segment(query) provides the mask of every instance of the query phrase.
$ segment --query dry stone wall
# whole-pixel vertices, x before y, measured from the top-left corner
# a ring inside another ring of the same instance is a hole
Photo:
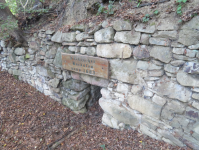
[[[118,20],[111,22],[105,21],[101,24],[97,26],[90,25],[84,33],[77,30],[67,33],[41,30],[28,38],[29,44],[29,48],[13,48],[1,41],[1,47],[0,64],[3,70],[7,70],[9,73],[19,77],[19,79],[30,84],[40,91],[73,110],[78,113],[83,112],[95,102],[99,99],[99,104],[104,111],[102,119],[102,123],[113,128],[122,130],[126,128],[136,129],[145,134],[158,140],[162,140],[173,145],[184,146],[188,146],[194,149],[199,149],[199,48],[199,28],[198,24],[199,20],[199,16],[196,16],[189,22],[179,28],[175,23],[164,20],[162,24],[141,24],[135,25],[123,20]],[[62,69],[61,53],[75,54],[79,54],[105,58],[109,60],[110,66],[110,79],[105,79]]]

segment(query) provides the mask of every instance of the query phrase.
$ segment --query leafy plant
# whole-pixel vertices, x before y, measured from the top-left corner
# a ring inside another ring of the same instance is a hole
[[[177,0],[177,2],[178,4],[176,13],[180,15],[182,15],[182,8],[185,4],[187,1],[188,0]]]
[[[111,15],[112,14],[114,14],[113,7],[114,1],[109,1],[108,9],[105,8],[103,4],[98,4],[100,3],[96,4],[99,6],[97,14],[98,15],[103,13]]]
[[[137,0],[137,4],[138,2],[137,7],[139,7],[142,2],[142,0]]]
[[[103,148],[103,150],[106,150],[105,145],[106,144],[99,146]]]
[[[156,9],[154,12],[155,15],[158,15],[159,13],[158,9],[157,11]]]
[[[150,16],[151,15],[147,14],[142,18],[142,22],[148,22],[150,18]]]

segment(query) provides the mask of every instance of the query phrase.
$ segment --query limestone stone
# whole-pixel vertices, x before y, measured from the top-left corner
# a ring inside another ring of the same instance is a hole
[[[56,78],[52,79],[47,83],[54,88],[58,88],[57,87],[60,81],[60,79],[59,79]]]
[[[142,46],[138,46],[133,49],[133,55],[138,59],[143,59],[151,57],[150,56],[150,51],[149,53],[150,49],[149,51],[150,48],[145,45],[140,45]]]
[[[143,87],[139,85],[133,85],[131,89],[131,93],[136,94],[141,92],[143,88]]]
[[[80,52],[80,47],[73,46],[69,46],[68,49],[69,50],[72,52]]]
[[[149,44],[149,38],[152,36],[148,34],[142,34],[141,36],[140,43],[147,45]]]
[[[94,47],[81,47],[80,52],[82,54],[86,54],[92,56],[96,55],[96,48]]]
[[[179,38],[178,42],[179,42],[187,46],[189,46],[194,45],[199,43],[199,28],[198,24],[199,20],[199,16],[194,17],[191,21],[190,19],[190,21],[185,23],[181,28],[180,32],[179,33]]]
[[[127,58],[131,57],[132,51],[132,49],[130,45],[126,44],[123,44],[115,43],[113,44],[98,44],[97,47],[97,55],[101,57],[110,58]]]
[[[199,74],[199,63],[191,62],[187,62],[184,64],[183,71],[190,74]]]
[[[173,40],[177,38],[177,31],[159,31],[153,35],[153,37],[160,38],[172,39]]]
[[[59,48],[58,49],[55,56],[53,63],[56,67],[62,68],[62,52],[64,52],[64,51],[61,47]]]
[[[86,39],[93,38],[93,35],[90,35],[84,32],[76,35],[76,40],[78,41],[82,41]]]
[[[173,57],[176,59],[188,61],[192,61],[196,60],[196,58],[192,58],[182,55],[173,54]]]
[[[148,76],[151,77],[159,77],[163,75],[164,74],[164,70],[151,70],[153,71],[148,71]]]
[[[199,49],[199,44],[195,44],[197,45],[192,45],[187,48],[194,50]]]
[[[32,41],[30,42],[29,43],[29,48],[33,49],[34,50],[38,50],[39,48],[38,43],[36,41]]]
[[[148,90],[144,90],[144,96],[148,97],[152,97],[154,93]]]
[[[181,139],[185,142],[183,143],[190,147],[194,149],[195,150],[199,149],[199,145],[198,140],[197,140],[191,136],[189,135],[184,134],[183,138]]]
[[[199,100],[199,93],[193,93],[192,96],[192,98]]]
[[[139,43],[141,34],[140,33],[140,32],[125,31],[121,32],[116,32],[114,39],[114,41],[119,42],[131,44],[137,45]]]
[[[198,52],[195,50],[188,50],[187,48],[186,55],[187,56],[193,58],[195,57]]]
[[[78,46],[87,47],[92,46],[96,46],[98,44],[95,42],[80,42],[76,45]]]
[[[155,103],[150,102],[150,101],[136,95],[129,95],[128,97],[128,101],[129,105],[131,108],[136,110],[142,113],[155,118],[159,119],[160,117],[161,110],[162,106],[158,105]]]
[[[177,28],[177,23],[169,18],[164,18],[166,19],[160,19],[158,23],[157,29],[160,30],[166,30],[164,31],[169,30],[176,30]]]
[[[146,24],[140,24],[135,27],[135,31],[147,33],[154,33],[156,29],[155,25],[147,25],[146,27]]]
[[[183,147],[184,146],[183,142],[182,142],[173,136],[175,135],[171,134],[173,133],[168,130],[170,129],[163,130],[165,129],[157,129],[157,132],[165,138],[168,139],[178,146]]]
[[[56,32],[53,30],[47,30],[46,33],[48,35],[54,34]]]
[[[192,106],[199,110],[199,102],[193,101]]]
[[[186,73],[182,71],[179,71],[177,74],[177,80],[181,85],[186,86],[195,87],[199,87],[199,81],[198,76],[194,75],[191,75]]]
[[[33,49],[29,48],[28,51],[30,54],[35,54],[36,52],[36,50],[31,50]]]
[[[182,86],[175,82],[171,81],[168,77],[164,76],[160,79],[161,80],[156,81],[156,83],[153,89],[158,95],[166,96],[170,98],[177,99],[180,101],[184,102],[188,102],[189,99],[192,93],[188,88]]]
[[[80,110],[84,107],[85,107],[85,105],[89,98],[89,94],[86,95],[86,96],[77,101],[69,98],[65,98],[65,96],[62,100],[62,104],[66,106],[75,111]]]
[[[161,106],[165,106],[163,105],[167,102],[166,99],[159,96],[155,94],[152,99],[153,102]]]
[[[160,61],[156,60],[152,59],[154,60],[151,60],[152,63],[159,66],[163,66],[165,64]]]
[[[109,80],[103,78],[97,77],[92,76],[84,74],[81,74],[81,78],[80,76],[81,80],[82,80],[92,85],[94,85],[102,87],[107,87],[109,83]],[[72,74],[73,76],[73,73]]]
[[[186,50],[185,48],[173,48],[172,52],[176,54],[184,54]]]
[[[102,98],[99,99],[99,104],[104,111],[105,113],[109,114],[114,118],[121,122],[125,123],[125,124],[133,126],[137,126],[139,123],[139,122],[134,112],[127,109],[121,106],[120,107],[121,103],[121,102],[116,101],[112,100],[109,100]]]
[[[110,27],[108,28],[102,29],[96,32],[95,31],[94,37],[95,41],[99,43],[109,43],[113,42],[115,32],[112,27]]]
[[[152,129],[151,129],[148,127],[142,124],[140,126],[140,130],[142,133],[147,135],[157,140],[161,140],[161,138],[162,136],[156,131]]]
[[[131,30],[132,28],[132,24],[130,22],[122,20],[117,20],[113,22],[113,27],[116,31],[120,31]]]
[[[177,60],[170,62],[171,65],[176,67],[183,66],[185,62],[186,61],[180,60]]]
[[[64,82],[62,82],[62,83],[65,88],[73,90],[79,92],[77,91],[82,91],[83,90],[89,86],[90,85],[82,81],[71,79],[69,80],[68,80]]]
[[[160,66],[156,66],[155,64],[145,61],[138,61],[137,65],[137,69],[148,70],[159,70],[163,68]]]
[[[110,115],[109,115],[105,113],[104,113],[102,117],[102,124],[106,125],[112,128],[119,129],[120,127],[119,128],[119,124],[118,120],[117,120]]]
[[[53,78],[54,77],[54,73],[48,68],[43,67],[41,66],[37,66],[36,69],[38,74],[40,74],[42,76],[49,77]]]
[[[149,43],[153,45],[166,46],[170,46],[171,43],[169,42],[171,41],[165,38],[150,38],[149,41]]]
[[[77,31],[76,30],[80,31],[84,31],[87,27],[86,25],[82,24],[78,24],[73,26],[72,25],[71,30]]]
[[[61,38],[62,42],[75,42],[76,40],[76,33],[74,32],[69,32],[67,33],[62,33],[62,37]]]
[[[111,76],[110,76],[111,78],[119,80],[123,82],[131,83],[133,84],[135,80],[136,76],[136,69],[137,61],[133,59],[129,59],[131,60],[110,60]]]
[[[59,43],[62,43],[62,32],[59,30],[52,36],[51,41]]]
[[[51,59],[54,58],[55,58],[57,51],[57,47],[55,46],[53,46],[50,50],[46,52],[46,57]]]
[[[12,63],[16,63],[16,57],[15,53],[10,53],[8,57],[9,57],[9,59]]]
[[[21,76],[22,73],[21,70],[19,70],[13,69],[13,70],[12,74],[17,76]]]
[[[196,88],[194,87],[190,89],[193,90],[191,91],[198,92],[199,94],[199,88]]]
[[[79,43],[75,42],[63,42],[62,45],[65,46],[75,46]]]
[[[150,52],[150,56],[155,58],[156,59],[157,59],[163,62],[168,63],[171,61],[172,57],[171,53],[171,49],[169,47],[155,46],[154,46]]]
[[[199,110],[195,109],[191,107],[187,107],[186,110],[185,114],[187,118],[198,121],[199,117],[199,116],[198,113],[199,115]]]
[[[171,47],[177,48],[181,48],[186,47],[184,45],[179,43],[175,41],[176,42],[172,42],[171,45]]]
[[[90,87],[88,87],[82,91],[78,92],[77,93],[72,95],[70,93],[68,96],[69,99],[72,99],[77,101],[83,98],[91,91]]]
[[[169,102],[168,102],[165,107],[170,110],[171,110],[177,114],[183,114],[185,110],[185,108],[184,104],[178,101],[173,100]]]
[[[69,80],[67,79],[71,79],[71,76],[69,72],[67,71],[63,71],[62,76],[63,74],[64,81]]]
[[[168,72],[176,74],[178,72],[179,68],[180,67],[175,67],[170,64],[166,64],[164,67],[164,70]]]
[[[120,93],[127,93],[128,92],[130,87],[129,86],[128,84],[120,83],[118,83],[117,86],[116,91]]]
[[[25,50],[22,48],[16,48],[14,51],[15,54],[18,55],[24,55],[25,54]]]
[[[100,92],[101,92],[103,98],[106,99],[111,99],[112,98],[111,93],[107,88],[102,88]]]
[[[24,63],[25,61],[25,57],[23,56],[17,56],[16,59],[17,60],[20,62]]]

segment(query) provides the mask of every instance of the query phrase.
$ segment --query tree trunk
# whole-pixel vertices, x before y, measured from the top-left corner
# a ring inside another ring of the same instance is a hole
[[[16,47],[23,45],[21,44],[26,45],[27,43],[23,35],[23,32],[18,28],[20,27],[15,27],[17,28],[13,28],[11,31],[10,30],[8,34],[16,39],[17,43],[15,46]],[[17,20],[14,15],[13,15],[8,7],[6,7],[3,9],[0,8],[0,27],[4,21],[5,22],[8,18],[9,17],[10,17],[12,22],[16,22]],[[2,4],[6,4],[5,0],[0,0],[1,5]]]

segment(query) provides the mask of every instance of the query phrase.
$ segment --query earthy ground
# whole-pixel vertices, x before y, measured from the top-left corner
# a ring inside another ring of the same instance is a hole
[[[77,115],[67,108],[51,99],[43,94],[37,91],[32,87],[26,83],[23,82],[16,79],[7,73],[0,71],[0,150],[25,150],[29,149],[31,150],[35,149],[40,150],[49,150],[53,144],[63,137],[65,138],[63,143],[62,141],[56,149],[63,150],[106,150],[129,150],[133,149],[162,150],[177,150],[182,148],[172,146],[168,144],[150,138],[141,134],[136,131],[130,130],[119,131],[119,130],[112,129],[101,124],[101,120],[103,112],[98,103],[97,103],[85,114],[81,114]],[[67,136],[74,131],[78,132],[68,137]],[[77,129],[85,125],[85,128],[79,130]]]

